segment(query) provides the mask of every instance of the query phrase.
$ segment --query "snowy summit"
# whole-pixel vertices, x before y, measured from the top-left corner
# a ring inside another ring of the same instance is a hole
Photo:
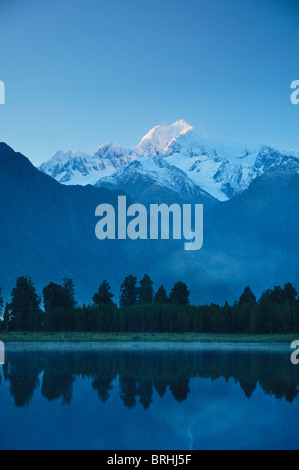
[[[198,191],[202,191],[219,200],[224,201],[246,190],[254,179],[272,168],[290,168],[294,171],[299,172],[299,156],[297,152],[282,152],[272,147],[264,145],[250,145],[226,142],[214,139],[204,138],[182,119],[168,126],[162,125],[154,127],[143,137],[137,146],[129,149],[110,143],[100,147],[93,156],[87,154],[83,152],[59,151],[49,160],[38,168],[42,171],[51,176],[61,183],[71,185],[92,185],[122,188],[130,184],[138,182],[138,177],[142,182],[146,177],[155,184],[179,193],[183,187],[194,194]]]

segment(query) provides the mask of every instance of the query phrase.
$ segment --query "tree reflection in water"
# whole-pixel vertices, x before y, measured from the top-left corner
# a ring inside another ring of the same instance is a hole
[[[73,387],[77,378],[88,378],[100,401],[105,404],[109,399],[114,385],[118,379],[121,400],[126,408],[134,408],[138,402],[146,409],[152,405],[155,390],[162,399],[168,390],[177,402],[187,401],[190,390],[190,380],[196,377],[215,380],[223,377],[227,382],[230,378],[239,384],[249,400],[258,384],[267,395],[272,395],[279,399],[285,398],[290,404],[298,396],[299,378],[298,368],[292,365],[287,354],[259,351],[242,351],[226,350],[219,352],[211,350],[200,350],[126,351],[85,351],[75,350],[63,351],[8,352],[6,364],[2,368],[2,377],[0,376],[0,385],[4,381],[9,383],[9,390],[16,407],[28,407],[35,392],[39,390],[42,396],[49,401],[60,399],[63,405],[70,405],[73,397]]]

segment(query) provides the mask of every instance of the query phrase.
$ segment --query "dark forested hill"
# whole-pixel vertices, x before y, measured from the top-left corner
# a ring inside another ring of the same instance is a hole
[[[60,282],[64,277],[73,278],[76,286],[76,294],[79,301],[89,302],[101,281],[105,278],[109,281],[118,301],[119,287],[124,277],[131,273],[140,279],[146,271],[155,282],[155,290],[162,283],[168,290],[178,279],[186,282],[191,292],[191,301],[199,303],[229,301],[240,295],[245,286],[249,284],[257,295],[267,288],[290,281],[299,288],[299,246],[298,242],[299,224],[299,174],[287,165],[284,171],[271,170],[255,180],[246,191],[230,200],[204,209],[204,246],[199,252],[185,252],[182,247],[169,241],[132,240],[111,240],[99,241],[95,236],[95,209],[99,203],[110,203],[116,206],[119,192],[90,186],[64,186],[36,169],[28,159],[4,144],[0,144],[0,249],[1,253],[0,282],[6,298],[14,284],[17,276],[31,274],[40,294],[43,286],[50,281]],[[153,202],[159,202],[163,192],[159,190]]]
[[[226,280],[233,291],[239,294],[244,285],[250,284],[256,295],[260,295],[264,289],[290,281],[298,288],[299,284],[299,182],[299,175],[288,168],[284,171],[270,171],[254,181],[248,189],[241,194],[214,208],[206,214],[205,223],[205,245],[203,250],[197,254],[197,258],[202,265],[209,265],[210,270],[217,273],[220,279]]]
[[[216,277],[208,272],[208,266],[200,266],[195,264],[190,255],[168,241],[151,241],[111,240],[99,241],[95,236],[95,208],[102,203],[109,203],[116,205],[118,192],[90,186],[63,186],[50,177],[38,171],[27,158],[2,143],[0,149],[0,249],[1,256],[0,269],[0,285],[4,290],[3,295],[7,297],[15,283],[17,275],[31,275],[40,294],[44,285],[51,281],[60,282],[63,277],[73,278],[76,286],[76,296],[80,302],[89,302],[101,281],[108,279],[117,298],[119,287],[125,275],[132,273],[140,278],[146,271],[155,282],[155,289],[162,283],[168,289],[178,280],[186,281],[192,292],[191,300],[195,302],[222,301],[232,299],[232,294],[225,283],[217,281]]]

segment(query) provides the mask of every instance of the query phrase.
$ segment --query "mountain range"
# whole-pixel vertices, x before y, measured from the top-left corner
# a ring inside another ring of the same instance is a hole
[[[108,144],[103,146],[92,156],[82,152],[58,152],[48,161],[39,167],[41,171],[51,176],[61,183],[71,185],[76,184],[85,185],[89,184],[112,189],[126,189],[133,198],[137,197],[142,198],[144,192],[157,186],[171,192],[174,196],[188,200],[207,200],[207,204],[212,204],[212,199],[219,201],[226,201],[246,190],[255,179],[261,176],[270,169],[282,167],[286,165],[295,166],[299,171],[299,152],[289,151],[281,151],[266,144],[244,144],[225,142],[215,139],[204,138],[184,121],[180,120],[169,126],[156,126],[145,135],[136,147],[129,149],[123,148],[116,144]]]
[[[1,250],[0,283],[6,293],[11,290],[17,276],[28,274],[32,276],[40,294],[44,285],[50,281],[59,282],[66,276],[75,280],[77,297],[80,302],[89,302],[99,283],[105,278],[110,282],[118,300],[119,287],[124,277],[131,273],[140,278],[146,272],[154,279],[156,289],[162,283],[169,290],[178,279],[186,282],[192,293],[191,302],[202,303],[232,301],[240,295],[245,286],[249,284],[257,295],[267,288],[290,281],[299,289],[299,247],[298,243],[299,219],[299,152],[282,151],[266,145],[246,145],[222,143],[214,139],[204,139],[190,126],[183,121],[179,121],[170,126],[157,126],[148,133],[135,148],[126,149],[114,144],[100,147],[93,157],[81,152],[58,152],[37,170],[25,156],[15,152],[6,144],[0,144],[0,246]],[[166,240],[97,240],[94,231],[96,222],[95,209],[102,202],[116,205],[119,194],[127,194],[130,201],[148,203],[204,203],[204,246],[198,252],[185,252],[179,243]]]
[[[186,282],[192,291],[192,300],[197,301],[203,299],[208,300],[216,295],[223,301],[227,298],[232,298],[232,293],[226,284],[210,275],[204,267],[200,267],[181,249],[168,240],[98,240],[95,235],[95,227],[98,220],[95,216],[95,208],[102,203],[108,203],[116,207],[118,198],[123,192],[89,186],[65,186],[36,169],[24,155],[15,152],[6,143],[0,143],[0,248],[1,252],[0,275],[0,285],[3,289],[4,296],[7,300],[18,276],[30,275],[33,279],[40,295],[47,282],[61,282],[64,277],[73,278],[76,288],[76,296],[79,302],[90,302],[100,283],[105,279],[109,280],[117,302],[121,283],[128,274],[134,274],[139,280],[147,272],[155,282],[156,289],[162,284],[169,290],[178,279]]]

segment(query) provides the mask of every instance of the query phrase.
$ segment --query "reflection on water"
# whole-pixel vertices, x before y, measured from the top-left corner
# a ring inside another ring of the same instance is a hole
[[[78,346],[23,348],[19,346],[8,348],[6,360],[0,376],[0,391],[1,429],[7,429],[8,434],[0,442],[0,447],[7,448],[65,448],[150,448],[175,447],[181,449],[196,445],[210,447],[225,448],[227,444],[221,433],[241,405],[241,411],[234,418],[236,422],[245,410],[252,414],[259,410],[259,428],[263,425],[261,415],[268,407],[263,408],[262,403],[271,403],[271,417],[277,418],[277,413],[283,413],[284,427],[288,429],[289,410],[294,405],[298,412],[299,368],[291,364],[289,351],[283,348],[243,348],[209,346],[197,348],[190,346],[144,348],[132,345],[118,349],[112,345],[103,347],[83,347]],[[35,435],[36,412],[49,422],[53,410],[56,424],[63,437],[65,426],[72,435],[65,440],[56,440],[53,436],[43,439]],[[85,414],[91,419],[85,430],[93,438],[86,443],[80,435],[69,428],[62,415],[74,422]],[[130,419],[130,412],[135,424],[126,423],[131,429],[132,441],[123,439],[116,430],[121,419]],[[24,440],[23,429],[19,430],[20,443],[16,432],[10,436],[8,422],[12,420],[15,428],[29,425],[32,418],[31,442],[30,435]],[[288,447],[286,436],[277,437],[271,442],[259,439],[259,443],[252,443],[253,447],[262,445]],[[194,421],[194,412],[197,416],[197,424],[203,419],[208,421],[207,432],[217,440],[205,442],[206,435],[201,430],[199,434]],[[239,442],[239,435],[236,442],[230,442],[230,448],[251,446],[249,441]],[[279,401],[288,404],[287,413],[275,407]],[[93,420],[99,420],[105,426],[99,431]],[[215,404],[222,402],[215,421]],[[178,434],[183,427],[186,432],[183,438],[179,438]],[[142,437],[142,427],[145,423],[148,428]],[[242,422],[241,434],[246,428],[246,423]],[[16,409],[25,409],[26,413],[17,413]],[[150,429],[152,432],[150,442],[147,437]],[[289,429],[288,433],[294,437],[293,429]],[[173,441],[169,432],[177,436]],[[66,405],[69,409],[66,415],[64,411]],[[102,406],[96,405],[95,397]],[[111,429],[115,430],[109,439]],[[1,407],[5,401],[7,408]],[[153,433],[157,433],[156,442]],[[177,428],[177,417],[180,423]]]

